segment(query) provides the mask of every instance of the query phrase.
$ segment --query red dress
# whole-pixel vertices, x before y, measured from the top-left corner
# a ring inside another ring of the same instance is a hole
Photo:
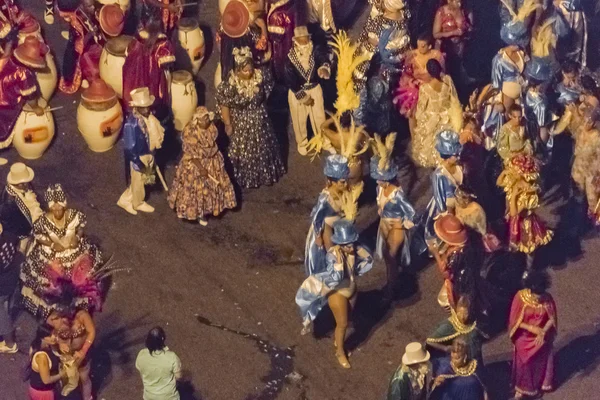
[[[175,57],[173,48],[171,44],[164,34],[160,34],[159,37],[151,48],[147,49],[143,42],[139,40],[132,40],[127,49],[127,54],[125,62],[123,66],[123,105],[128,110],[131,99],[130,92],[135,89],[143,87],[148,87],[151,95],[155,96],[155,103],[157,106],[164,105],[168,106],[170,103],[168,82],[165,72],[165,68],[171,63],[175,61]]]
[[[292,40],[294,35],[295,23],[295,7],[294,0],[280,0],[270,6],[267,18],[267,23],[269,38],[272,44],[272,61],[274,73],[277,80],[282,80],[284,76],[285,65],[287,61],[289,53],[292,47]]]
[[[512,303],[509,320],[509,334],[514,346],[512,373],[512,382],[517,392],[528,396],[537,396],[543,391],[551,391],[553,387],[554,364],[553,359],[553,342],[557,332],[557,318],[556,307],[553,299],[548,293],[541,296],[539,300],[534,299],[529,289],[525,289],[518,292],[515,296]],[[518,326],[522,323],[532,325],[543,329],[547,322],[552,319],[554,323],[550,331],[546,334],[544,342],[540,345],[535,343],[536,336]]]
[[[13,140],[11,135],[13,127],[17,120],[23,105],[26,101],[37,96],[38,92],[37,80],[34,72],[22,65],[16,62],[10,57],[0,58],[0,122],[0,148],[7,148]]]

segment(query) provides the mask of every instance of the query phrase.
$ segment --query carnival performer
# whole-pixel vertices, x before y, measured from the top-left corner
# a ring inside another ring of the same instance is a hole
[[[407,52],[404,62],[402,74],[399,81],[398,87],[395,92],[394,101],[398,109],[399,113],[408,119],[411,135],[413,135],[416,126],[415,113],[418,102],[420,85],[427,82],[431,79],[426,67],[428,61],[434,59],[438,61],[444,71],[445,67],[445,59],[443,54],[438,50],[433,47],[433,37],[429,34],[422,34],[417,40],[417,48]]]
[[[431,80],[421,85],[419,89],[419,96],[415,116],[416,124],[411,142],[411,156],[416,165],[423,167],[436,167],[439,160],[436,149],[436,138],[439,132],[450,129],[458,133],[461,129],[463,120],[462,113],[462,107],[458,98],[456,90],[450,76],[442,73],[442,66],[436,59],[429,59],[426,66]]]
[[[553,390],[553,379],[554,371],[553,348],[558,329],[556,305],[552,297],[547,291],[550,286],[550,279],[547,273],[542,271],[530,271],[524,279],[524,288],[515,295],[511,308],[508,327],[509,335],[514,346],[512,369],[512,383],[516,392],[515,399],[538,396],[544,392],[549,392]]]
[[[346,369],[351,367],[344,348],[347,327],[351,309],[356,299],[357,286],[355,280],[355,276],[360,276],[372,269],[373,261],[371,253],[367,248],[357,243],[359,236],[352,221],[346,219],[340,219],[334,223],[334,233],[332,237],[333,246],[328,250],[326,258],[326,268],[322,271],[311,275],[303,282],[296,295],[296,302],[300,309],[303,320],[302,335],[310,332],[310,325],[327,301],[333,313],[336,323],[334,344],[337,359],[341,366]],[[352,219],[354,216],[346,215]]]
[[[436,12],[433,27],[433,36],[436,41],[436,48],[446,55],[450,74],[452,75],[454,80],[460,83],[466,83],[467,77],[463,62],[466,44],[473,26],[473,13],[466,10],[463,6],[461,0],[445,0],[445,4],[441,5]]]
[[[148,29],[147,26],[150,21],[160,21],[161,32],[170,37],[182,14],[183,10],[183,4],[182,0],[142,0],[142,6],[140,22],[140,29]]]
[[[343,156],[337,154],[326,157],[323,173],[327,179],[326,186],[319,195],[317,203],[313,208],[311,212],[311,225],[307,236],[305,248],[305,272],[307,276],[321,271],[325,265],[325,256],[327,252],[333,245],[331,238],[333,234],[333,224],[342,217],[341,201],[343,193],[348,189],[347,180],[349,176],[348,160]]]
[[[31,240],[33,227],[35,223],[43,213],[35,193],[31,188],[31,184],[34,178],[34,173],[33,169],[20,162],[12,165],[6,179],[7,183],[3,192],[0,207],[0,222],[4,231],[13,234],[19,238],[19,249],[24,255],[27,251]]]
[[[84,70],[82,69],[81,60],[85,53],[94,53],[93,59],[99,62],[99,57],[104,40],[102,36],[95,17],[93,5],[91,7],[84,2],[77,0],[57,0],[57,8],[59,12],[59,16],[69,24],[68,36],[64,37],[68,40],[63,59],[62,72],[58,87],[61,92],[68,94],[72,94],[78,91],[82,84],[84,79],[91,79],[91,76],[84,76]],[[98,68],[96,64],[94,69]]]
[[[443,400],[452,400],[456,399],[467,400],[488,400],[488,395],[482,380],[482,367],[476,359],[471,359],[468,355],[468,348],[463,338],[458,337],[453,340],[450,351],[450,356],[438,360],[434,360],[433,365],[434,382],[431,391],[432,398]]]
[[[59,381],[67,378],[67,374],[65,369],[60,369],[60,358],[54,353],[57,349],[57,341],[53,334],[52,329],[45,325],[40,325],[37,329],[35,336],[30,346],[30,355],[29,363],[26,369],[26,375],[29,382],[28,397],[31,400],[54,400],[57,386]]]
[[[532,267],[534,253],[536,249],[550,242],[554,233],[547,228],[535,211],[539,206],[539,162],[530,155],[521,153],[513,157],[505,164],[505,168],[497,180],[497,185],[505,190],[507,207],[506,214],[509,235],[508,240],[510,250],[525,253],[527,257],[527,266]]]
[[[72,283],[63,281],[58,284],[52,295],[48,294],[47,298],[52,300],[54,304],[44,322],[53,329],[53,336],[57,338],[57,342],[60,352],[61,368],[66,369],[67,379],[63,384],[60,393],[65,399],[80,386],[82,399],[93,399],[92,395],[93,391],[92,382],[90,378],[91,357],[90,352],[96,337],[96,328],[91,311],[79,304],[82,287]],[[88,286],[92,286],[98,284],[92,277],[86,277]]]
[[[480,234],[485,248],[487,252],[491,252],[499,248],[500,243],[497,237],[489,231],[486,214],[483,208],[475,199],[477,198],[473,192],[462,184],[456,189],[455,194],[456,199],[454,212],[456,217],[460,220],[462,224]]]
[[[521,153],[532,154],[532,148],[527,136],[522,115],[522,107],[514,103],[508,111],[509,120],[504,124],[500,130],[496,147],[498,153],[503,160],[507,162],[514,156]]]
[[[150,111],[155,99],[147,87],[134,89],[129,96],[132,100],[129,104],[132,108],[127,117],[123,129],[123,138],[126,166],[126,175],[129,181],[129,185],[117,202],[119,206],[132,215],[136,215],[138,211],[150,213],[154,211],[154,207],[145,202],[145,185],[155,183],[155,171],[154,152],[161,147],[164,137],[164,129],[157,118]]]
[[[438,166],[431,175],[431,179],[433,191],[433,196],[427,207],[427,214],[425,224],[425,238],[427,242],[435,241],[436,236],[433,225],[438,216],[450,213],[454,213],[455,201],[455,192],[457,187],[462,184],[463,178],[463,172],[461,167],[458,163],[458,159],[461,149],[458,133],[449,130],[444,130],[437,135],[435,147],[441,157],[441,161]]]
[[[102,255],[96,246],[90,243],[84,235],[84,229],[87,223],[85,214],[80,211],[67,207],[67,200],[65,192],[59,183],[48,187],[44,196],[49,210],[34,223],[34,235],[35,241],[27,256],[21,272],[21,279],[23,286],[21,292],[25,308],[36,317],[44,319],[48,316],[52,308],[52,303],[48,303],[46,295],[55,289],[56,281],[80,279],[82,272],[95,271],[99,268],[102,262]],[[78,306],[91,309],[99,308],[99,293],[95,293],[92,299],[85,297],[78,298]]]
[[[217,88],[216,99],[219,106],[226,133],[230,139],[228,150],[228,157],[232,164],[234,173],[234,180],[241,188],[254,188],[264,185],[270,185],[278,181],[285,172],[278,141],[266,109],[266,101],[273,88],[273,78],[268,68],[254,69],[252,53],[249,47],[234,48],[235,69],[231,71],[227,79],[222,81]]]
[[[555,86],[555,91],[557,95],[557,103],[562,106],[565,107],[570,104],[578,103],[583,90],[579,82],[580,65],[574,61],[567,60],[561,64],[561,80]]]
[[[564,35],[560,35],[557,50],[560,61],[569,60],[577,62],[584,68],[587,64],[588,25],[584,9],[583,2],[579,0],[554,0],[553,5],[557,19],[556,24],[565,25],[566,31]]]
[[[126,53],[125,63],[123,65],[123,104],[126,110],[129,109],[132,98],[131,94],[134,89],[147,88],[155,100],[153,109],[158,119],[163,120],[170,111],[170,92],[168,75],[169,69],[175,61],[174,49],[166,35],[161,33],[160,22],[151,18],[145,25],[145,30],[139,31],[139,37],[129,43]]]
[[[387,279],[384,301],[389,302],[393,300],[394,290],[398,275],[398,255],[402,254],[401,265],[408,265],[410,261],[410,250],[408,232],[415,224],[416,213],[414,208],[408,200],[397,180],[398,168],[391,156],[396,138],[396,133],[391,133],[386,138],[384,142],[379,135],[375,135],[374,155],[371,160],[370,171],[371,176],[377,183],[377,202],[380,219],[376,245],[376,254],[379,259],[383,259],[386,265]]]
[[[269,0],[267,19],[267,27],[272,48],[272,58],[271,58],[275,79],[279,81],[283,81],[285,76],[285,68],[290,52],[293,47],[293,39],[295,30],[297,23],[297,2],[302,0]]]
[[[451,316],[440,323],[433,332],[426,340],[426,344],[432,348],[441,351],[445,354],[451,352],[453,338],[460,337],[464,340],[467,347],[467,358],[476,360],[483,368],[483,356],[482,349],[483,341],[488,337],[479,329],[475,315],[471,302],[467,296],[461,296],[456,304],[456,309],[450,308]]]
[[[25,32],[32,32],[40,28],[39,24],[35,18],[28,12],[21,9],[18,4],[16,4],[14,0],[2,0],[0,3],[0,56],[5,56],[10,55],[18,40],[18,33]]]
[[[175,178],[169,190],[168,200],[169,206],[177,212],[177,216],[181,219],[197,221],[204,226],[208,224],[207,215],[219,216],[225,209],[234,209],[237,204],[233,186],[225,169],[223,157],[217,146],[216,141],[219,132],[213,122],[214,115],[203,106],[199,106],[196,110],[192,119],[186,126],[182,134],[183,144],[183,155],[176,170]]]
[[[529,15],[541,6],[534,0],[525,0],[521,6],[516,12],[507,1],[502,0],[503,10],[507,11],[509,18],[505,19],[502,24],[500,35],[506,46],[499,51],[492,61],[492,75],[491,80],[493,87],[502,92],[502,103],[507,111],[516,99],[520,98],[524,81],[522,76],[528,57],[523,49],[528,47],[530,39],[528,28]]]
[[[408,29],[408,24],[410,16],[410,11],[406,8],[403,0],[384,0],[373,5],[373,9],[364,26],[359,38],[360,47],[357,50],[357,54],[363,54],[367,56],[367,61],[361,64],[353,73],[354,79],[357,84],[359,92],[367,81],[367,72],[369,69],[369,61],[378,50],[378,46],[382,33],[387,30],[390,30],[390,40],[386,47],[387,50],[393,51],[401,57],[410,49],[410,39]]]
[[[308,151],[308,142],[307,119],[309,119],[313,132],[317,132],[325,120],[325,114],[323,94],[319,79],[329,79],[331,73],[326,51],[319,47],[314,46],[306,26],[297,26],[294,31],[293,46],[288,55],[284,70],[284,81],[288,89],[288,101],[293,130],[295,135],[298,152],[302,155],[306,155]]]
[[[26,106],[39,116],[43,115],[46,111],[38,104],[40,94],[36,78],[35,71],[43,69],[47,66],[44,55],[48,48],[34,37],[27,39],[10,54],[0,58],[0,121],[0,149],[6,148],[12,144],[14,126],[22,110]],[[6,164],[6,159],[0,157],[0,164]]]
[[[430,353],[424,349],[421,343],[414,342],[408,344],[402,357],[402,362],[393,375],[389,383],[385,400],[426,400],[432,381],[432,369],[430,361]]]

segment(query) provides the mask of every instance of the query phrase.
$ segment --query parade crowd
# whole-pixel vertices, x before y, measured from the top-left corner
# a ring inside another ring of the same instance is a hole
[[[490,337],[507,332],[513,344],[512,383],[515,398],[536,398],[554,389],[553,344],[557,334],[557,310],[538,251],[552,241],[554,233],[538,214],[545,192],[557,185],[562,196],[576,195],[586,217],[576,223],[592,228],[600,223],[600,105],[595,74],[587,69],[587,18],[579,0],[500,0],[497,9],[502,46],[491,61],[491,75],[483,82],[471,75],[468,59],[479,22],[469,5],[457,0],[425,1],[369,0],[370,13],[356,41],[343,30],[354,1],[219,0],[220,24],[215,36],[219,63],[214,75],[216,111],[198,105],[195,77],[204,62],[205,39],[196,19],[184,16],[187,5],[177,0],[143,0],[136,11],[128,1],[46,0],[43,30],[53,29],[56,14],[69,29],[61,33],[67,44],[58,72],[52,50],[45,40],[40,22],[12,0],[0,0],[0,149],[13,145],[23,159],[40,158],[54,137],[54,120],[48,103],[56,88],[66,94],[80,93],[78,128],[92,151],[108,151],[122,137],[127,187],[115,203],[130,215],[155,211],[146,201],[146,187],[158,183],[168,191],[168,203],[178,218],[206,226],[211,219],[240,206],[245,190],[275,183],[287,172],[280,140],[270,115],[274,97],[287,102],[296,150],[309,162],[324,159],[325,184],[310,215],[304,262],[306,276],[294,297],[301,313],[301,335],[309,334],[321,310],[328,305],[335,319],[334,354],[341,368],[352,368],[344,343],[358,292],[358,278],[380,263],[385,266],[387,280],[381,300],[382,308],[396,302],[400,273],[420,260],[433,261],[440,273],[439,305],[447,311],[448,318],[432,326],[430,337],[407,345],[401,364],[389,381],[387,400],[481,400],[490,397],[482,347]],[[96,336],[94,315],[102,310],[110,276],[120,271],[85,235],[86,215],[69,204],[67,194],[58,182],[46,187],[41,205],[33,189],[34,171],[22,162],[11,164],[0,204],[0,353],[17,353],[12,322],[16,310],[25,309],[40,322],[31,346],[27,375],[30,399],[95,398],[90,377],[90,352]],[[135,364],[143,378],[145,400],[179,399],[175,385],[181,377],[181,361],[165,344],[165,332],[158,327],[151,330]],[[425,209],[415,209],[399,178],[417,167],[429,168],[432,197]],[[364,244],[355,222],[365,198],[375,198],[380,219],[373,251]],[[178,141],[182,146],[173,180],[168,186],[161,171],[166,141]],[[328,99],[328,91],[335,91],[333,105]]]

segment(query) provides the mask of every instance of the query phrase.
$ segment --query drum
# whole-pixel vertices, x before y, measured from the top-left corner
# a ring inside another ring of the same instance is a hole
[[[196,88],[191,74],[187,71],[177,71],[172,74],[171,93],[171,104],[174,120],[175,130],[182,131],[191,119],[194,113],[198,103]]]
[[[123,122],[123,111],[120,103],[116,98],[102,103],[91,103],[82,99],[77,109],[77,125],[79,130],[90,149],[95,152],[104,152],[110,150],[116,142],[119,136]]]
[[[191,64],[191,71],[195,76],[198,72],[204,59],[205,47],[205,43],[204,36],[196,20],[192,18],[182,18],[178,24],[178,40],[181,47],[184,51]]]
[[[125,58],[126,50],[130,42],[134,39],[132,36],[122,35],[108,40],[103,49],[100,59],[99,72],[102,79],[116,92],[118,97],[122,99],[123,83],[123,66],[125,62]]]
[[[58,77],[57,70],[53,55],[49,51],[45,57],[47,66],[46,69],[37,71],[35,72],[38,83],[40,90],[41,97],[47,101],[49,101],[53,95],[56,89],[58,81]]]
[[[21,157],[27,159],[39,159],[49,146],[55,134],[55,129],[53,116],[51,112],[47,112],[41,116],[37,116],[28,105],[25,105],[16,122],[13,132],[13,145]],[[47,102],[43,99],[39,99],[39,105],[44,108],[47,108]]]

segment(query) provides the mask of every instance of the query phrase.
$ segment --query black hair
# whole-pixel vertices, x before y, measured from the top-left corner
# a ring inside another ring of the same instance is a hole
[[[343,129],[349,129],[352,123],[352,113],[350,110],[346,110],[341,114],[340,119],[340,125],[341,125]]]
[[[457,352],[459,351],[463,353],[468,357],[468,348],[465,339],[459,336],[452,341],[451,347],[451,351],[453,352]]]
[[[594,95],[595,95],[598,89],[596,82],[593,77],[592,77],[588,75],[583,75],[580,79],[581,84],[583,88],[584,89]]]
[[[519,113],[523,114],[523,112],[522,108],[519,104],[513,103],[509,108],[508,113],[509,115],[513,113],[518,111]]]
[[[151,355],[155,352],[163,350],[165,348],[165,344],[166,336],[164,331],[162,327],[158,326],[150,330],[146,338],[145,344]]]
[[[523,284],[525,288],[530,289],[534,294],[541,295],[545,293],[549,289],[551,285],[551,279],[549,275],[546,271],[532,271],[527,273],[527,274],[523,280]]]
[[[441,78],[441,75],[443,70],[441,65],[438,61],[434,59],[431,59],[427,61],[426,68],[430,76],[438,80],[442,79]]]
[[[576,73],[578,72],[580,68],[580,64],[574,61],[570,60],[567,60],[562,63],[561,68],[562,72],[565,73]]]
[[[28,381],[31,377],[32,371],[32,362],[34,355],[38,352],[42,350],[42,343],[45,338],[52,336],[53,330],[51,327],[45,324],[41,324],[43,325],[38,325],[35,336],[30,345],[31,354],[29,363],[24,368],[22,377],[24,381]]]
[[[417,41],[422,41],[426,42],[431,45],[432,43],[433,45],[433,37],[431,33],[429,32],[423,32],[417,37]]]
[[[60,281],[61,288],[61,292],[59,297],[54,299],[55,305],[55,310],[61,317],[65,317],[71,319],[73,318],[77,311],[76,303],[77,297],[77,290],[73,284],[69,281]]]
[[[254,68],[254,61],[252,57],[245,57],[240,63],[236,63],[235,66],[235,71],[241,71],[245,66],[251,64]]]

